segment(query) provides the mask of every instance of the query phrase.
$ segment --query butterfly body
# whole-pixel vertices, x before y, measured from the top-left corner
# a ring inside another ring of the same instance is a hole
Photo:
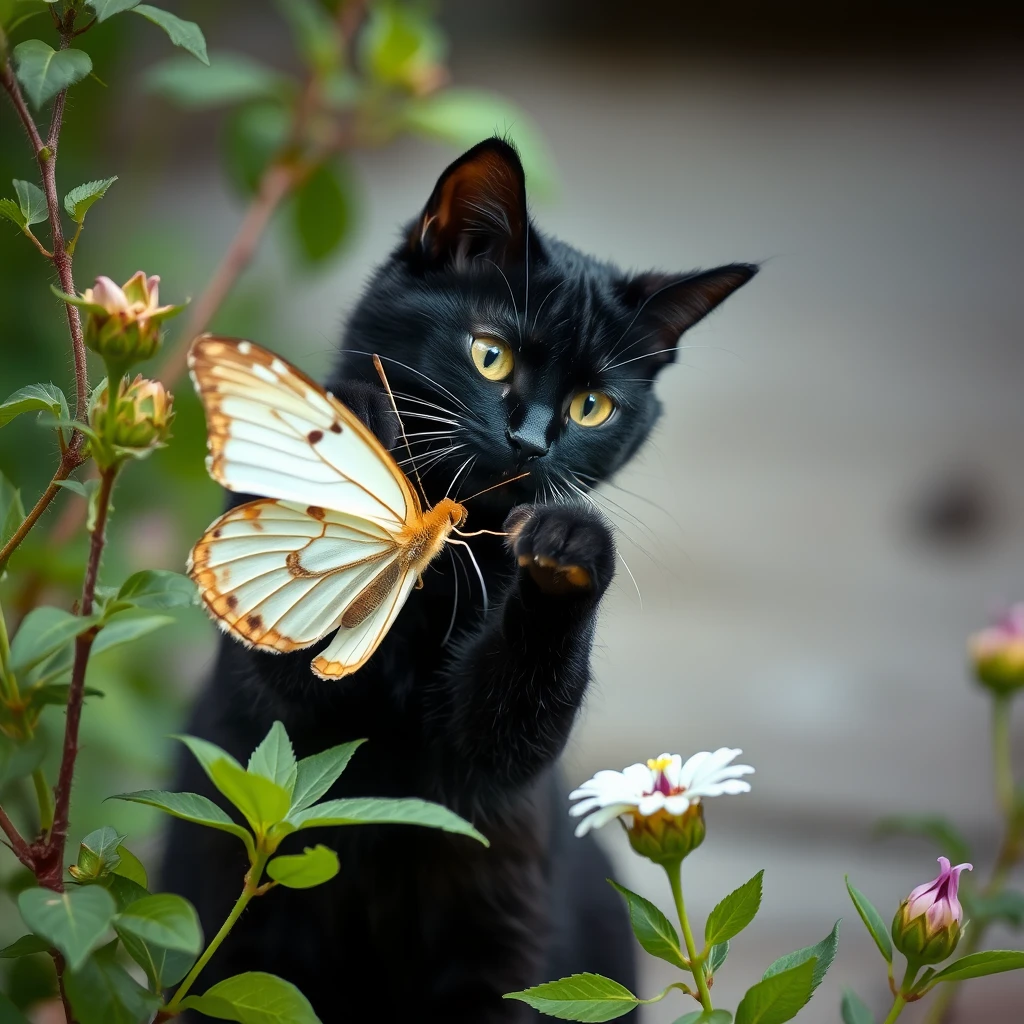
[[[263,498],[234,507],[214,522],[193,549],[187,567],[206,607],[221,628],[249,646],[278,654],[305,648],[335,632],[334,640],[310,664],[320,678],[337,679],[356,671],[373,654],[424,571],[467,517],[465,507],[447,497],[425,510],[414,488],[386,449],[342,403],[285,361],[251,342],[205,335],[193,342],[189,366],[207,414],[210,474],[230,490],[266,494]]]

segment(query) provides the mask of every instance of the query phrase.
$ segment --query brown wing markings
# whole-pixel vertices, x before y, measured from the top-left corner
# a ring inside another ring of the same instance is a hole
[[[382,604],[402,573],[398,560],[393,560],[378,573],[345,609],[341,619],[341,627],[346,628],[353,628],[359,625]]]

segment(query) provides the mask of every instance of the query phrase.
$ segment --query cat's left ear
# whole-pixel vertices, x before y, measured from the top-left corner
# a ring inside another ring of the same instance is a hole
[[[620,293],[627,306],[635,310],[635,319],[630,334],[643,339],[631,353],[631,357],[650,356],[658,369],[675,360],[679,337],[710,313],[736,290],[748,282],[758,272],[759,266],[751,264],[731,264],[722,267],[682,276],[653,272],[636,275],[621,282]]]

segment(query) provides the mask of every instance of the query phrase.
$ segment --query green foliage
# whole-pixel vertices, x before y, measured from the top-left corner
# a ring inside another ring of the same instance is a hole
[[[0,959],[13,959],[42,952],[47,952],[50,948],[50,943],[44,939],[33,934],[27,934],[0,950]]]
[[[725,1010],[720,1009],[716,1009],[711,1011],[695,1011],[687,1014],[677,1019],[673,1024],[731,1024],[733,1018],[731,1013]]]
[[[276,7],[291,29],[298,50],[305,64],[321,74],[326,74],[338,67],[343,59],[343,41],[335,21],[325,7],[316,0],[276,0]]]
[[[15,533],[25,518],[25,511],[21,500],[20,491],[12,486],[4,476],[0,473],[0,544],[5,544]],[[5,567],[0,563],[0,571]]]
[[[232,53],[217,53],[207,69],[196,68],[192,61],[184,57],[169,59],[151,68],[144,79],[149,91],[165,98],[184,108],[193,110],[213,108],[259,99],[288,97],[292,90],[291,83],[279,73],[244,55]]]
[[[582,973],[539,985],[522,991],[506,994],[503,998],[519,1000],[548,1015],[559,1019],[588,1022],[603,1022],[622,1016],[638,1005],[640,1001],[625,987],[611,979],[596,974]]]
[[[159,27],[165,32],[172,43],[190,53],[208,67],[210,63],[208,55],[205,38],[200,28],[196,23],[184,20],[173,14],[152,5],[137,3],[130,8],[133,12],[140,15]]]
[[[41,40],[33,39],[20,43],[13,51],[18,79],[30,102],[38,109],[59,92],[85,78],[92,71],[92,61],[88,54],[81,50],[70,48],[57,51]]]
[[[286,789],[259,775],[250,773],[239,766],[222,759],[214,762],[208,771],[209,776],[219,791],[236,807],[240,810],[258,837],[266,836],[272,826],[284,819],[290,807],[290,794]]]
[[[117,961],[114,948],[108,947],[98,952],[66,976],[65,984],[78,1024],[145,1024],[160,1005],[160,998],[139,985]]]
[[[63,953],[70,969],[74,972],[84,963],[90,952],[98,946],[110,928],[116,909],[114,900],[104,888],[97,886],[74,887],[63,893],[41,888],[26,889],[18,896],[18,906],[25,924],[36,934],[46,939]]]
[[[98,616],[77,616],[57,607],[42,606],[31,611],[22,622],[11,644],[10,669],[19,677],[57,652],[76,637],[92,628],[98,621]]]
[[[971,859],[970,845],[960,830],[945,818],[937,815],[909,815],[889,817],[879,822],[876,828],[880,835],[904,834],[930,839],[954,863],[965,862]]]
[[[103,619],[102,627],[93,644],[92,653],[96,655],[118,646],[132,642],[156,630],[172,624],[175,620],[171,616],[154,614],[141,610],[130,609]]]
[[[273,157],[281,150],[289,136],[291,121],[291,112],[287,106],[277,101],[261,101],[244,105],[229,117],[224,134],[224,158],[229,177],[234,185],[244,194],[253,194],[257,189],[260,178]]]
[[[841,1006],[841,1012],[843,1024],[876,1024],[874,1016],[861,999],[852,991],[846,990],[843,995]]]
[[[186,575],[167,570],[142,570],[128,577],[117,591],[112,600],[104,605],[106,616],[131,608],[162,610],[187,607],[197,603],[196,587]]]
[[[38,186],[31,182],[14,178],[12,182],[18,201],[18,205],[25,224],[30,225],[48,220],[48,206],[44,193]]]
[[[818,943],[801,949],[780,958],[770,965],[762,977],[766,979],[812,959],[816,962],[812,979],[811,994],[821,984],[827,971],[834,960],[838,947],[838,938],[841,918],[835,924],[830,934]]]
[[[196,958],[193,954],[165,948],[140,938],[127,931],[119,931],[120,940],[126,952],[145,972],[150,991],[159,993],[164,989],[181,981],[192,967]]]
[[[342,774],[356,750],[361,746],[364,740],[355,740],[329,749],[301,760],[297,764],[296,779],[292,795],[291,811],[304,810],[325,795],[333,784]]]
[[[61,389],[51,383],[28,385],[17,390],[0,405],[0,428],[18,416],[30,412],[48,413],[60,419],[66,419],[70,416],[66,399]]]
[[[321,1024],[308,1001],[293,985],[273,975],[260,972],[247,972],[219,982],[201,996],[190,996],[181,1003],[183,1009],[194,1009],[215,1018],[236,1021],[240,1024]]]
[[[360,60],[373,79],[388,85],[414,89],[423,82],[424,75],[442,60],[446,49],[443,37],[423,9],[394,2],[380,2],[371,7],[365,28],[360,36]]]
[[[148,886],[147,872],[141,861],[129,850],[123,845],[119,845],[116,851],[120,860],[112,868],[113,873],[135,883],[143,888]]]
[[[130,9],[136,6],[140,0],[88,0],[88,5],[94,10],[98,22],[103,22],[114,15]]]
[[[270,878],[287,887],[301,889],[315,887],[328,881],[337,875],[340,869],[340,864],[336,853],[323,845],[318,845],[312,848],[306,847],[303,854],[278,856],[268,863],[267,872]]]
[[[112,872],[119,866],[121,859],[118,851],[125,837],[109,825],[89,833],[81,842],[77,863],[71,870],[75,878],[80,881],[97,879]]]
[[[730,944],[727,939],[726,941],[711,946],[708,955],[707,965],[712,975],[720,969],[728,957],[730,949]]]
[[[309,175],[296,191],[294,206],[294,223],[300,253],[310,264],[320,263],[337,253],[350,232],[354,214],[351,193],[352,185],[350,176],[334,163],[324,163]]]
[[[705,939],[707,944],[712,946],[732,938],[749,925],[758,911],[761,902],[763,874],[763,869],[741,886],[725,897],[712,911],[707,920],[705,928]]]
[[[0,1021],[3,1024],[30,1024],[27,1018],[20,1012],[15,1004],[0,990]]]
[[[1004,950],[991,950],[968,955],[953,962],[934,975],[933,982],[947,982],[960,981],[1024,968],[1024,951]]]
[[[752,986],[746,993],[738,1006],[735,1018],[736,1024],[780,1024],[793,1018],[810,999],[813,989],[816,963],[813,958],[766,978]]]
[[[893,954],[889,931],[878,912],[868,899],[854,887],[847,876],[846,885],[850,896],[858,913],[886,961],[892,964]]]
[[[969,917],[976,926],[979,920],[986,921],[1002,921],[1016,928],[1024,927],[1024,893],[1014,890],[1004,890],[991,896],[983,896],[962,892],[961,900],[967,908]]]
[[[75,223],[82,224],[88,211],[94,203],[104,196],[112,184],[118,180],[116,175],[106,179],[99,179],[78,185],[64,196],[64,207],[68,214]]]
[[[290,740],[284,727],[280,721],[275,721],[267,735],[256,748],[250,757],[246,771],[269,780],[287,791],[290,806],[297,775],[296,761]]]
[[[38,731],[31,739],[16,740],[0,733],[0,786],[14,780],[29,776],[41,765],[47,752],[46,737]]]
[[[679,968],[688,969],[683,955],[679,936],[674,926],[658,908],[643,897],[609,879],[609,884],[622,895],[627,902],[632,929],[639,943],[645,951],[670,963]]]
[[[202,933],[196,911],[188,901],[174,894],[163,893],[144,897],[132,903],[120,914],[115,922],[115,927],[119,935],[126,931],[139,939],[165,949],[196,955],[200,953],[203,947]]]

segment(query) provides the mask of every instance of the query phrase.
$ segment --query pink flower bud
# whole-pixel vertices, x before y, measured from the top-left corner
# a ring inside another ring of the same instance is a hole
[[[993,626],[977,633],[969,639],[969,648],[974,670],[979,681],[992,690],[1005,694],[1024,688],[1024,603],[1018,603],[1006,610]]]
[[[958,899],[959,876],[963,870],[973,870],[973,865],[966,863],[952,867],[947,857],[939,857],[940,873],[935,879],[914,889],[900,907],[893,921],[892,934],[895,945],[911,961],[921,965],[941,962],[951,954],[959,941],[964,911]]]

